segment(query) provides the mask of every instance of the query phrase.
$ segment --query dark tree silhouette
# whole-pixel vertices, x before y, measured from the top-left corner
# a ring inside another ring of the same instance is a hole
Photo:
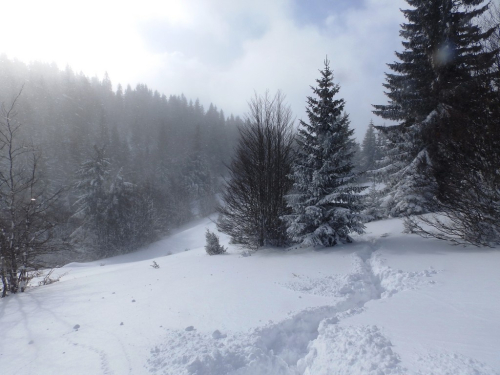
[[[234,242],[248,245],[254,247],[260,247],[268,244],[282,246],[287,243],[286,228],[280,217],[288,213],[288,209],[284,197],[292,185],[289,176],[291,170],[293,137],[292,126],[292,117],[290,109],[284,102],[284,96],[279,92],[272,98],[267,94],[261,97],[255,96],[249,104],[250,108],[245,123],[240,129],[240,138],[235,155],[229,167],[229,177],[222,197],[223,203],[219,208],[218,229],[223,232],[229,234]]]

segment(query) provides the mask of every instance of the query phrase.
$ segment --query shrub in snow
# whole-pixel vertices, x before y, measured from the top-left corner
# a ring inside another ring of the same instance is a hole
[[[220,245],[218,236],[214,233],[210,232],[207,228],[206,235],[206,242],[205,249],[207,253],[207,254],[212,255],[222,254],[226,252],[226,249],[222,246]]]
[[[53,274],[54,269],[51,269],[43,278],[38,284],[39,286],[48,285],[60,281],[60,280],[63,276],[67,275],[68,272],[62,274],[54,277],[52,277],[52,272]]]

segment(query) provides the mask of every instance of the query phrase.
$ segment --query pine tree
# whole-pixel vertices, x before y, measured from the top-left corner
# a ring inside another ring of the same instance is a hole
[[[351,161],[354,167],[353,166],[353,171],[354,173],[359,175],[359,182],[363,181],[365,177],[364,175],[365,175],[363,168],[363,154],[361,146],[358,142],[352,140],[351,145],[351,151],[353,154],[352,160]]]
[[[204,152],[201,143],[200,127],[198,125],[197,127],[194,139],[194,147],[185,168],[185,184],[190,197],[196,208],[197,214],[202,217],[206,216],[214,212],[216,207],[216,200],[215,195],[216,191],[214,178],[208,162],[208,158]]]
[[[363,233],[362,217],[359,213],[362,208],[360,192],[365,188],[355,185],[352,160],[352,141],[353,130],[349,128],[348,115],[344,113],[344,100],[334,98],[341,88],[333,82],[333,74],[329,66],[329,61],[325,59],[325,66],[321,72],[321,78],[317,80],[318,86],[312,89],[316,97],[308,97],[307,113],[309,118],[309,124],[301,120],[297,138],[298,150],[293,167],[292,178],[294,182],[293,193],[288,195],[288,201],[293,213],[285,217],[288,224],[288,232],[292,239],[305,245],[333,246],[339,243],[351,242],[350,232]]]
[[[423,213],[432,209],[433,200],[442,186],[441,174],[446,172],[439,165],[440,153],[446,152],[443,146],[450,137],[460,137],[460,131],[454,127],[453,118],[475,118],[484,114],[483,100],[490,94],[484,84],[495,53],[482,51],[481,42],[490,36],[494,29],[483,32],[472,21],[487,9],[483,0],[406,0],[414,9],[402,11],[409,22],[403,24],[400,34],[404,39],[404,51],[396,54],[400,61],[388,65],[393,72],[386,75],[386,86],[389,105],[375,105],[375,113],[383,118],[399,122],[396,126],[378,127],[388,140],[386,155],[391,159],[391,165],[386,167],[389,194],[394,203],[391,214],[395,216]]]
[[[377,140],[374,125],[372,120],[369,124],[362,143],[361,166],[362,171],[370,171],[375,169],[378,151],[377,148]]]
[[[147,190],[125,180],[121,169],[112,177],[110,172],[111,166],[103,148],[94,147],[95,153],[90,159],[83,163],[78,173],[77,187],[81,193],[76,203],[78,209],[73,218],[79,220],[80,227],[72,233],[73,244],[86,252],[85,258],[106,257],[130,251],[156,240],[158,216],[153,200]]]
[[[81,224],[78,228],[72,235],[73,241],[81,244],[85,243],[88,247],[87,251],[91,251],[95,252],[100,256],[106,256],[108,245],[107,221],[109,180],[110,168],[110,161],[105,155],[105,149],[94,146],[94,153],[91,158],[83,163],[77,173],[77,179],[76,188],[81,192],[75,204],[77,206],[77,210],[73,217],[79,220]]]
[[[208,255],[215,255],[222,254],[226,252],[226,249],[222,246],[220,245],[218,236],[214,233],[210,232],[207,228],[206,233],[206,242],[205,249]]]

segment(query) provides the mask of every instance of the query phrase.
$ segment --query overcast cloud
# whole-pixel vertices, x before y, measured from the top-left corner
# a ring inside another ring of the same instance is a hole
[[[341,85],[340,95],[344,98],[358,139],[362,138],[369,120],[383,123],[371,113],[371,104],[386,103],[382,85],[387,63],[394,61],[394,50],[401,50],[399,26],[404,20],[399,9],[408,7],[403,0],[262,0],[245,1],[225,0],[163,0],[117,1],[89,0],[78,4],[65,0],[27,1],[17,0],[2,5],[2,21],[0,25],[0,51],[26,62],[37,60],[56,63],[63,69],[68,63],[74,70],[102,78],[106,70],[115,85],[143,83],[167,95],[184,93],[189,99],[199,98],[206,108],[212,102],[228,114],[242,115],[246,111],[248,99],[256,92],[283,90],[297,118],[305,119],[305,101],[327,54],[335,75],[335,81]]]

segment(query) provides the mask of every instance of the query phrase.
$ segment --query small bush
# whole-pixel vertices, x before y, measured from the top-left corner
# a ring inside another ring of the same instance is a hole
[[[226,249],[222,246],[220,245],[218,236],[214,233],[210,232],[207,228],[206,235],[206,242],[205,249],[208,255],[213,255],[222,254],[226,252]]]
[[[60,281],[60,279],[68,274],[68,272],[66,272],[62,274],[55,277],[52,277],[52,274],[55,269],[51,269],[44,277],[43,275],[43,279],[40,281],[38,283],[39,286],[49,285],[54,283]]]

